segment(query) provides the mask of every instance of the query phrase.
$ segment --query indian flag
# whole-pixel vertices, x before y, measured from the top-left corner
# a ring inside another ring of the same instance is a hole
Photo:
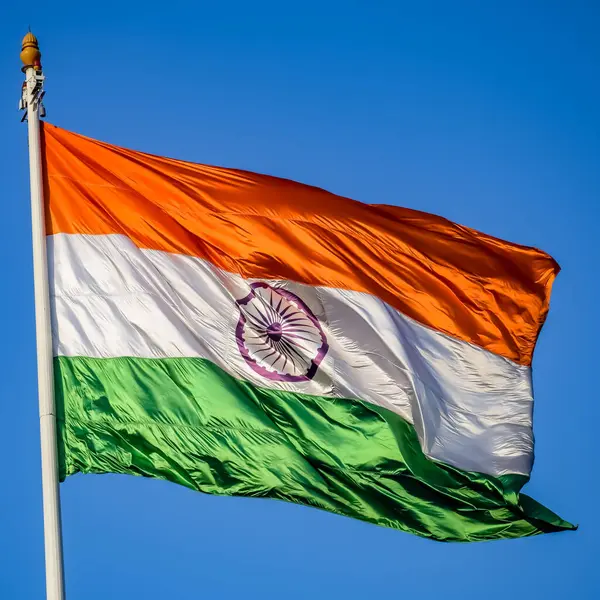
[[[303,504],[439,540],[469,541],[521,537],[574,527],[519,491],[529,478],[533,460],[531,360],[538,335],[547,314],[551,287],[559,266],[540,250],[507,243],[438,217],[393,206],[367,205],[287,180],[235,170],[194,164],[120,148],[43,124],[47,243],[50,274],[61,480],[74,473],[124,473],[166,479],[206,493],[274,498]]]

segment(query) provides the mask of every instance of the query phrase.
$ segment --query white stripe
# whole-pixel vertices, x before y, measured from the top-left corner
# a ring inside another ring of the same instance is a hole
[[[50,276],[53,299],[53,334],[55,355],[102,357],[200,357],[208,359],[232,375],[260,386],[318,395],[361,399],[393,410],[414,425],[426,455],[462,469],[497,475],[508,473],[530,474],[533,453],[532,422],[532,395],[530,369],[416,323],[377,298],[364,293],[286,282],[268,282],[274,286],[286,289],[302,299],[321,323],[330,347],[313,380],[296,382],[272,381],[256,373],[242,357],[234,336],[241,310],[236,302],[249,294],[251,282],[200,259],[158,251],[138,249],[127,237],[118,235],[93,236],[60,234],[48,237]]]

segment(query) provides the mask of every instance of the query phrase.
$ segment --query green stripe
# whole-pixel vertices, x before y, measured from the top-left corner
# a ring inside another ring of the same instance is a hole
[[[429,460],[422,453],[414,428],[393,412],[361,401],[320,397],[261,388],[232,377],[208,361],[200,359],[74,358],[55,358],[61,480],[74,473],[124,473],[166,479],[206,493],[275,498],[303,504],[439,540],[470,541],[520,537],[574,527],[518,491],[527,479],[521,475],[496,478],[458,470]]]

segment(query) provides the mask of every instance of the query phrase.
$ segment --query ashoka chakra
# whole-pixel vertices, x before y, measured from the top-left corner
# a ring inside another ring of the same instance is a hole
[[[236,331],[237,344],[241,354],[252,370],[264,377],[272,380],[294,382],[305,381],[313,378],[328,349],[327,340],[318,319],[298,296],[284,289],[273,287],[265,283],[260,282],[252,284],[250,294],[238,302],[240,315]]]

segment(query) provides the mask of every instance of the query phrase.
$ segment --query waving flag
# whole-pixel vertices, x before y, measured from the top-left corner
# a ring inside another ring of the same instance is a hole
[[[502,241],[434,216],[393,206],[365,205],[315,188],[272,177],[173,160],[116,147],[43,124],[43,140],[46,212],[62,479],[73,473],[127,473],[167,479],[207,493],[277,498],[316,507],[440,540],[468,541],[520,537],[574,527],[519,491],[530,475],[533,458],[531,362],[536,340],[545,318],[557,264],[544,252]]]

